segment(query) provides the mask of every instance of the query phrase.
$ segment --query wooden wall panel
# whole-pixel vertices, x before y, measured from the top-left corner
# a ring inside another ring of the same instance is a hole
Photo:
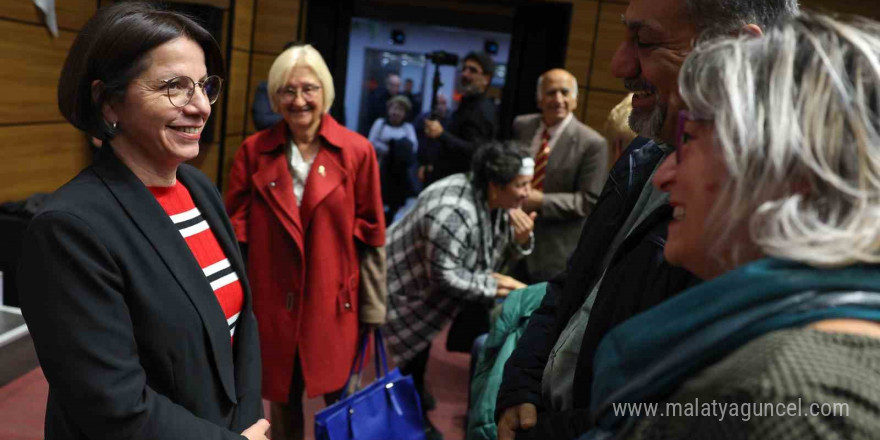
[[[248,87],[248,96],[247,105],[245,110],[247,117],[246,134],[250,134],[256,131],[253,123],[251,111],[253,96],[260,81],[267,81],[269,70],[276,57],[272,55],[267,55],[254,53],[251,60],[251,64],[250,83]]]
[[[581,121],[586,121],[587,110],[588,104],[587,100],[588,94],[588,89],[583,87],[579,87],[577,101],[577,108],[574,112],[577,119]]]
[[[227,118],[226,134],[239,134],[244,133],[247,102],[249,62],[250,58],[247,52],[236,49],[233,49],[231,57],[230,69],[228,75],[228,90],[227,97],[229,101],[226,118]]]
[[[55,7],[58,26],[63,29],[72,30],[77,30],[81,28],[97,9],[97,2],[93,0],[55,0]],[[35,24],[42,26],[48,36],[48,30],[45,26],[41,11],[35,6],[31,0],[0,0],[0,18],[7,18]]]
[[[610,63],[617,48],[626,36],[625,29],[621,22],[621,15],[626,11],[626,6],[621,4],[601,3],[597,39],[590,83],[590,89],[602,89],[610,91],[625,91],[622,81],[611,74]]]
[[[234,14],[233,43],[233,48],[247,51],[251,51],[254,17],[254,13],[253,9],[255,0],[237,0],[235,5]]]
[[[255,28],[253,46],[254,51],[270,54],[279,54],[286,43],[298,39],[299,14],[301,0],[257,0],[257,9],[254,24]]]
[[[568,71],[575,75],[580,85],[586,86],[589,82],[590,64],[593,57],[593,49],[596,21],[598,17],[599,3],[595,1],[581,1],[573,4],[573,8],[565,66]]]
[[[237,135],[239,136],[226,136],[225,141],[226,148],[225,150],[223,170],[223,178],[221,191],[225,191],[228,186],[228,178],[230,169],[236,154],[243,140],[243,136]]]
[[[584,122],[591,127],[600,132],[610,112],[623,98],[627,96],[627,93],[613,93],[591,90],[587,98],[588,106]]]
[[[60,123],[0,127],[0,145],[3,145],[3,159],[0,163],[0,202],[23,199],[37,192],[51,192],[72,178],[91,161],[91,153],[84,134],[66,122]]]
[[[194,159],[188,162],[189,164],[198,168],[212,181],[216,181],[218,163],[219,159],[219,143],[215,142],[207,145],[201,145],[199,155]]]
[[[801,8],[811,9],[815,11],[831,11],[839,13],[862,15],[876,19],[880,19],[880,10],[876,1],[872,0],[801,0]]]
[[[57,108],[57,86],[60,73],[69,48],[75,36],[73,32],[61,31],[59,38],[53,38],[45,29],[38,26],[0,20],[0,66],[4,66],[0,72],[0,113],[0,124],[64,121]]]

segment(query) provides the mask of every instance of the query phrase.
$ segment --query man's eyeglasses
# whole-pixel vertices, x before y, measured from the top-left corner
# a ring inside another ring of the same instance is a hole
[[[321,87],[317,85],[306,85],[299,89],[291,87],[285,87],[279,92],[282,103],[289,103],[296,99],[297,96],[302,96],[304,100],[311,100],[317,97]]]
[[[181,76],[166,80],[158,81],[163,84],[162,88],[165,90],[169,100],[173,106],[180,108],[184,107],[190,103],[194,94],[196,86],[202,89],[210,104],[214,104],[217,100],[221,92],[223,79],[218,76],[214,75],[206,78],[202,81],[196,82],[191,78],[187,76]]]
[[[711,122],[714,118],[699,116],[694,114],[686,110],[681,110],[678,115],[677,127],[675,139],[675,148],[676,160],[679,164],[682,159],[681,155],[684,144],[689,141],[689,136],[684,129],[687,122]]]

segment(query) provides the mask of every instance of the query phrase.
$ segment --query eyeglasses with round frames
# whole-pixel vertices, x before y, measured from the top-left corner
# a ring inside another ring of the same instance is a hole
[[[675,139],[675,146],[676,162],[681,164],[683,145],[689,141],[688,135],[685,131],[685,124],[690,121],[693,122],[709,122],[713,121],[713,118],[709,117],[700,116],[686,110],[681,110],[678,115],[677,127]]]
[[[322,86],[314,85],[306,85],[298,89],[291,87],[287,87],[283,88],[279,91],[281,103],[288,103],[294,101],[297,96],[302,96],[304,100],[311,100],[316,98]]]
[[[181,108],[187,106],[191,101],[197,85],[203,92],[210,104],[214,104],[218,99],[222,89],[222,84],[223,80],[218,76],[212,75],[197,83],[191,78],[187,76],[180,76],[166,80],[157,81],[163,84],[162,87],[164,89],[169,100],[174,107]]]

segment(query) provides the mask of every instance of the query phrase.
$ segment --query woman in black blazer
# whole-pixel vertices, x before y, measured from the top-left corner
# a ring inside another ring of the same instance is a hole
[[[20,282],[22,309],[49,386],[45,439],[264,439],[268,423],[261,419],[260,358],[257,331],[242,260],[218,191],[204,175],[183,162],[198,155],[200,133],[221,90],[222,61],[218,46],[209,34],[189,18],[140,3],[119,3],[98,12],[80,32],[69,53],[59,83],[59,109],[72,124],[103,142],[93,164],[53,194],[30,224],[24,243]]]

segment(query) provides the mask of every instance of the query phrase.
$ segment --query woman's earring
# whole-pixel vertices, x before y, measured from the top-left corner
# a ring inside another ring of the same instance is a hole
[[[115,130],[117,128],[118,122],[113,122],[110,124],[113,129]]]

